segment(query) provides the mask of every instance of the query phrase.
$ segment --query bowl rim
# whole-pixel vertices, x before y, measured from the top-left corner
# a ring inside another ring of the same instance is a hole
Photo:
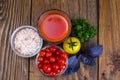
[[[47,9],[49,10],[44,10],[44,11],[40,13],[39,17],[37,19],[37,28],[38,32],[41,36],[43,39],[44,40],[49,43],[54,44],[59,44],[63,42],[68,36],[69,38],[69,34],[70,36],[72,26],[70,18],[67,13],[66,14],[63,10],[57,9]],[[70,28],[70,29],[67,35],[66,34],[66,38],[65,36],[62,40],[56,42],[48,41],[50,40],[44,39],[44,38],[39,31],[39,25],[38,27],[39,21],[41,18],[42,17],[46,15],[47,13],[51,13],[49,12],[54,12],[60,15],[62,14],[63,18],[64,16],[67,21]]]
[[[51,46],[54,46],[61,50],[63,52],[65,51],[59,46],[52,44],[54,45],[51,44],[49,45],[44,46],[41,50],[45,49]],[[55,78],[56,77],[59,76],[63,74],[65,74],[63,73],[67,70],[68,66],[68,57],[66,60],[66,66],[65,70],[61,70],[63,71],[59,73],[61,74],[56,74]],[[42,70],[37,67],[38,70],[44,75],[48,77],[52,77],[48,74],[45,74]],[[37,66],[39,62],[37,60],[40,54],[41,53],[37,54],[36,59],[35,61],[36,65]]]
[[[41,49],[43,44],[43,40],[41,36],[39,34],[36,28],[32,26],[28,25],[22,25],[24,26],[20,26],[14,30],[10,37],[10,42],[12,50],[19,56],[22,57],[27,58],[32,57],[39,53],[40,49]],[[29,28],[35,30],[39,36],[39,38],[41,42],[40,43],[40,48],[39,46],[38,51],[37,49],[34,53],[27,55],[20,54],[20,52],[16,51],[14,45],[14,40],[15,36],[17,33],[18,32],[23,29],[26,29],[24,28]]]

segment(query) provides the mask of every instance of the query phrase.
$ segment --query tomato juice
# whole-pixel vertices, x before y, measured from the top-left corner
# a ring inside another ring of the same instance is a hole
[[[57,10],[51,10],[49,11],[48,11],[42,14],[39,19],[38,22],[38,29],[40,34],[43,38],[44,39],[49,42],[59,42],[63,40],[69,35],[71,28],[71,24],[69,19],[65,13],[61,11]]]

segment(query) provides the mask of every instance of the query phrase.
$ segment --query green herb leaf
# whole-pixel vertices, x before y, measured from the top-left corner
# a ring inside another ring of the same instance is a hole
[[[82,43],[83,43],[96,35],[97,31],[96,33],[96,28],[95,27],[90,25],[88,20],[86,19],[75,19],[71,21],[72,25],[71,34],[69,35],[76,37],[78,37]]]

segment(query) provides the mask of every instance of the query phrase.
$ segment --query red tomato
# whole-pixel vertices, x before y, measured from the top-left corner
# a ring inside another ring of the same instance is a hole
[[[65,70],[66,66],[66,64],[62,64],[64,65],[60,65],[60,70]]]
[[[52,69],[55,71],[57,71],[59,69],[59,65],[57,63],[53,63],[52,65]]]
[[[55,62],[55,57],[54,56],[50,56],[49,60],[50,60],[51,63]]]
[[[38,63],[38,68],[41,69],[42,69],[43,64],[42,63]]]
[[[62,52],[61,54],[61,58],[62,57],[66,59],[68,58],[68,56],[66,52]]]
[[[45,63],[49,63],[49,61],[46,57],[43,62]]]
[[[49,64],[44,64],[43,67],[43,72],[47,74],[51,72],[51,65]]]
[[[40,50],[40,56],[45,56],[45,50]]]
[[[50,52],[50,48],[46,48],[45,50],[46,52]]]
[[[60,55],[62,51],[61,50],[57,50],[55,53],[56,55]]]
[[[46,55],[47,58],[51,56],[53,54],[51,52],[47,52]]]
[[[61,57],[58,61],[57,61],[59,65],[62,65],[66,63],[66,60],[65,59]]]
[[[42,62],[43,61],[43,57],[41,56],[38,57],[38,62]]]
[[[50,49],[51,52],[55,52],[56,51],[56,47],[55,46],[51,46]]]
[[[56,73],[52,71],[51,73],[50,71],[50,76],[53,77],[57,74]]]
[[[61,58],[59,55],[55,57],[57,61]]]
[[[59,69],[55,71],[56,73],[57,74],[58,74],[62,71]]]

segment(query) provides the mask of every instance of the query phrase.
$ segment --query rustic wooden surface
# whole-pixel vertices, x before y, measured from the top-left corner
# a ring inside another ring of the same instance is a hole
[[[102,44],[104,48],[103,51],[103,52],[99,60],[99,80],[120,80],[120,5],[120,0],[100,0],[99,3],[100,1],[99,10],[100,8],[99,13],[99,44]],[[119,62],[113,60],[118,57],[119,58]],[[115,63],[119,64],[119,65],[116,65]]]
[[[112,58],[113,54],[118,54],[120,55],[120,27],[120,0],[69,0],[0,0],[0,80],[119,80],[120,76],[120,71],[112,64],[114,64]],[[72,75],[66,76],[60,76],[55,78],[51,78],[43,76],[38,70],[36,67],[35,62],[35,57],[27,59],[22,58],[16,55],[11,49],[9,42],[11,33],[18,27],[22,25],[31,25],[36,27],[37,29],[37,20],[41,13],[49,9],[59,9],[67,13],[70,18],[70,19],[81,18],[87,18],[90,22],[92,25],[96,26],[97,30],[97,34],[94,38],[83,44],[82,49],[84,49],[100,44],[104,47],[102,55],[97,59],[96,60],[97,65],[94,67],[87,66],[81,63],[79,71]]]
[[[9,41],[10,41],[10,36],[13,31],[14,30],[19,26],[24,24],[25,25],[30,25],[30,17],[31,1],[29,0],[1,0],[0,3],[0,80],[28,80],[29,78],[29,64],[28,59],[25,59],[18,56],[14,54],[14,53],[11,49]]]

